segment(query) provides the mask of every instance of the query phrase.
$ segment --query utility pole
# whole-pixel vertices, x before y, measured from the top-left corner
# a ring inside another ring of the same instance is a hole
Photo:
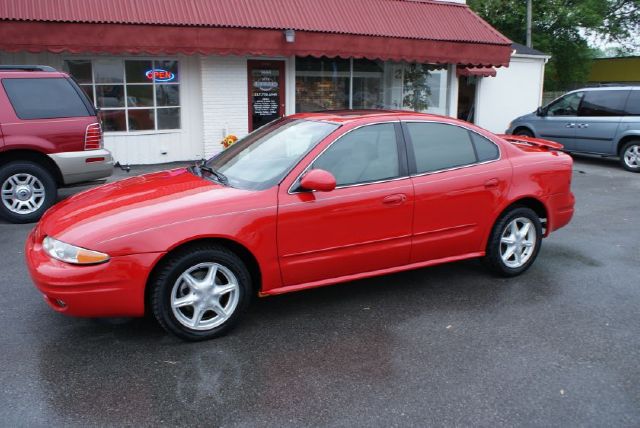
[[[526,35],[526,46],[530,48],[532,47],[532,0],[527,0],[527,14]]]

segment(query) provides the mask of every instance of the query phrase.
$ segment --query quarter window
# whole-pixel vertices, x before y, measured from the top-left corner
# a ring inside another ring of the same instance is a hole
[[[629,95],[626,106],[625,110],[625,114],[631,116],[640,116],[640,90],[632,90]]]
[[[336,179],[337,186],[341,186],[378,181],[399,177],[400,171],[395,127],[393,123],[387,123],[367,126],[351,131],[336,141],[313,163],[312,168],[317,169],[323,169],[332,173]]]
[[[28,78],[5,78],[2,82],[8,97],[18,117],[22,119],[43,119],[88,116],[95,114],[89,111],[90,107],[84,103],[69,79],[63,78],[42,78],[38,79]]]
[[[620,90],[614,91],[606,91],[587,91],[580,106],[579,116],[622,116],[624,113],[624,106],[629,92]]]
[[[65,69],[76,81],[100,111],[104,130],[112,131],[167,130],[180,129],[180,79],[178,62],[174,60],[125,60],[114,58],[102,58],[93,60],[77,59],[65,61]]]
[[[497,146],[485,138],[458,126],[440,123],[407,123],[406,125],[413,148],[417,174],[443,170],[496,159],[500,156]]]

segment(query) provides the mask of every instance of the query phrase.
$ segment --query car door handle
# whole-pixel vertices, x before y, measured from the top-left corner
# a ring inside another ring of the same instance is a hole
[[[575,128],[576,124],[574,123],[567,123],[566,126],[568,128]]]
[[[488,180],[484,183],[485,188],[491,188],[496,187],[499,185],[499,181],[497,178],[493,178]]]
[[[589,126],[589,124],[585,123],[581,123],[583,124],[578,124],[578,128],[588,128]]]
[[[383,198],[382,202],[383,204],[392,205],[396,205],[401,204],[406,201],[407,198],[405,194],[393,194],[395,195],[390,195]]]

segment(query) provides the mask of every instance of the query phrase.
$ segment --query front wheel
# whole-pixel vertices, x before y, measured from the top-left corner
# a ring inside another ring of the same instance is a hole
[[[534,135],[531,131],[526,128],[520,128],[514,132],[514,135],[521,136],[523,136],[533,138],[534,136]]]
[[[542,229],[540,220],[534,211],[525,207],[516,207],[503,214],[495,224],[488,242],[485,259],[487,266],[496,274],[507,277],[519,275],[525,271],[532,265],[538,254],[542,239]]]
[[[630,141],[623,146],[620,153],[620,161],[623,168],[629,171],[634,172],[640,172],[640,141]]]
[[[151,285],[152,289],[151,302],[154,315],[161,326],[171,333],[187,341],[197,341],[209,339],[223,335],[235,325],[249,302],[252,288],[250,275],[245,265],[239,257],[225,247],[213,245],[200,245],[175,254],[166,261]]]

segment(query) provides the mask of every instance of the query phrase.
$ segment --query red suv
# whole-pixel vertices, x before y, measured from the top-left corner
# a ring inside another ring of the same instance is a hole
[[[36,222],[46,210],[57,201],[57,187],[108,177],[113,173],[113,161],[110,152],[104,149],[102,132],[96,109],[79,87],[68,75],[46,66],[5,66],[0,67],[0,216],[14,223]]]

